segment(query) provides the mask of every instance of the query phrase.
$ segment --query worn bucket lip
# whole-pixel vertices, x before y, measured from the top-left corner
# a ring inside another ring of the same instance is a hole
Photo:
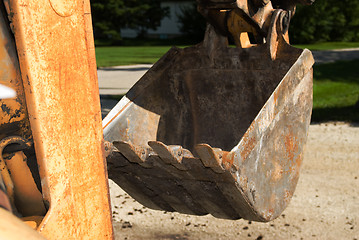
[[[270,126],[281,109],[285,106],[287,101],[285,101],[278,105],[273,104],[275,101],[276,94],[280,95],[283,90],[283,86],[285,87],[289,80],[291,75],[295,74],[299,69],[304,69],[304,73],[303,71],[302,74],[304,76],[310,71],[314,63],[314,59],[311,52],[307,49],[304,49],[290,69],[287,72],[256,116],[244,134],[239,142],[230,152],[236,156],[236,160],[232,163],[236,169],[241,169],[243,162],[249,160],[250,156],[248,155],[245,159],[241,159],[240,154],[236,154],[239,152],[241,147],[245,145],[246,140],[247,136],[257,135],[261,136],[264,131]],[[250,207],[260,222],[261,221],[266,222],[276,218],[278,215],[272,215],[265,217],[251,207]],[[294,84],[289,87],[289,92],[293,92],[303,80],[303,76],[302,78],[301,76],[298,81]],[[247,200],[246,194],[241,190],[242,197],[243,197],[249,206],[252,206],[248,198]],[[263,121],[265,122],[264,126],[260,127],[258,125]],[[267,115],[267,121],[262,119]],[[274,105],[270,108],[269,105]],[[279,106],[279,109],[275,108]],[[286,206],[290,203],[288,202]]]
[[[288,78],[291,75],[296,71],[295,69],[301,61],[304,65],[306,70],[304,74],[308,72],[314,64],[314,59],[312,54],[310,50],[304,48],[302,52],[295,62],[287,72],[277,86],[265,103],[254,119],[251,123],[247,130],[242,137],[238,144],[232,148],[231,152],[235,151],[242,145],[244,140],[243,136],[247,135],[251,130],[252,125],[253,125],[259,121],[262,117],[262,115],[266,114],[266,111],[272,111],[272,109],[269,109],[268,106],[270,103],[274,101],[275,95],[279,93],[283,85],[285,85]],[[272,122],[276,115],[273,111],[270,115],[271,116],[265,128],[267,128],[271,122]],[[294,84],[291,91],[295,89],[301,81],[299,81],[295,86]],[[305,61],[304,58],[307,56],[309,61]],[[283,104],[278,107],[283,108]]]

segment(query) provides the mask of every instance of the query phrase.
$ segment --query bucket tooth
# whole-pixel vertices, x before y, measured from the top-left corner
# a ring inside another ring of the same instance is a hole
[[[210,145],[206,144],[199,144],[195,146],[195,148],[196,152],[199,156],[204,166],[210,168],[217,173],[222,173],[226,170],[222,167],[222,159],[223,155],[222,154],[222,150],[218,148],[212,148]]]
[[[113,144],[130,162],[137,163],[144,167],[150,167],[150,165],[146,160],[149,154],[149,149],[143,147],[137,146],[135,146],[130,143],[123,141],[117,141],[113,142]]]
[[[178,169],[181,170],[188,170],[181,164],[184,153],[183,149],[181,146],[175,145],[168,146],[158,141],[149,141],[148,144],[159,156],[163,161],[174,166]],[[188,150],[184,152],[186,153],[184,154],[188,155],[190,154]]]

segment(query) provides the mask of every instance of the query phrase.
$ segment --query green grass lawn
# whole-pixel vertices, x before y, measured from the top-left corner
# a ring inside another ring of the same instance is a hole
[[[169,50],[172,46],[141,46],[137,47],[129,46],[120,46],[118,47],[96,47],[96,58],[98,67],[103,67],[124,65],[139,64],[153,64]]]
[[[334,63],[323,64],[314,66],[313,109],[312,121],[316,122],[329,121],[346,121],[359,122],[359,103],[355,106],[359,99],[359,60],[354,60],[352,61],[342,61]]]
[[[303,45],[294,45],[295,47],[302,48],[307,48],[313,51],[316,50],[331,50],[336,49],[355,48],[359,48],[359,42],[326,42],[322,43],[319,43]]]
[[[332,63],[317,65],[314,66],[314,85],[313,89],[314,93],[312,121],[316,122],[329,121],[350,121],[359,122],[359,106],[355,106],[359,98],[359,60]],[[96,47],[96,53],[97,63],[98,67],[103,67],[120,65],[141,64],[151,64],[155,62],[169,50],[171,46],[141,46],[137,47],[129,46],[124,47]],[[359,47],[359,43],[322,43],[310,45],[301,45],[296,47],[308,48],[312,50],[326,50],[340,48],[348,48]]]
[[[96,47],[96,52],[97,66],[102,67],[137,64],[150,64],[155,62],[168,51],[171,47],[171,45],[159,46],[143,46],[146,44],[140,42],[141,46],[112,46],[108,47],[104,46]],[[296,47],[303,48],[307,48],[311,50],[325,50],[345,48],[359,48],[359,42],[332,42],[328,43],[321,43],[306,45],[293,45]],[[178,47],[184,47],[183,45]]]

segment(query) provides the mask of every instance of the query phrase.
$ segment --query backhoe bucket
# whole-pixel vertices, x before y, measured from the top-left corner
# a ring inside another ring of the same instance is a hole
[[[173,48],[164,56],[136,83],[107,116],[103,122],[105,140],[111,143],[108,146],[111,150],[107,158],[109,177],[139,202],[150,208],[196,215],[211,214],[216,217],[228,219],[242,218],[257,221],[268,221],[278,217],[288,204],[296,187],[311,115],[312,103],[312,66],[314,62],[311,51],[293,48],[280,37],[274,60],[270,42],[246,49],[228,47],[223,39],[210,28],[203,43],[183,49]]]

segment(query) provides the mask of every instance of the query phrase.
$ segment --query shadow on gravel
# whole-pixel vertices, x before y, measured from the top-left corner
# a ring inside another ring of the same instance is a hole
[[[332,50],[318,51],[314,51],[312,52],[315,59],[316,64],[328,63],[332,63],[338,61],[347,61],[357,59],[359,59],[359,49],[354,49],[350,50]]]
[[[110,111],[119,101],[123,96],[124,95],[100,95],[101,111],[102,118],[103,120]]]
[[[107,68],[103,67],[105,68],[100,68],[97,70],[108,71],[128,71],[132,72],[141,71],[146,71],[150,69],[150,67],[136,67],[124,68],[126,67],[117,68],[113,67]]]
[[[178,234],[164,234],[156,235],[156,237],[155,238],[159,240],[189,240],[188,236],[186,233],[182,235]]]
[[[338,108],[340,107],[313,109],[311,121],[313,123],[323,122],[338,121],[350,122],[353,127],[359,127],[359,107],[355,106],[352,106],[348,107],[344,107]]]

